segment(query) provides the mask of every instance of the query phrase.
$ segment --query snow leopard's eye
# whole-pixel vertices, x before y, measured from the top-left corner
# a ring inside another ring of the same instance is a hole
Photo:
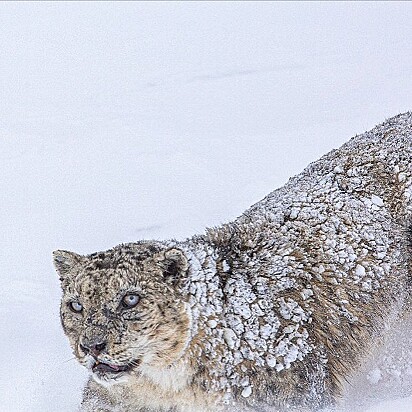
[[[82,312],[83,308],[83,307],[80,303],[76,301],[73,301],[68,304],[68,305],[71,310],[76,313],[78,313]]]
[[[125,307],[126,309],[135,307],[138,303],[140,299],[138,295],[134,294],[128,294],[124,296],[121,302],[121,303],[124,309]]]

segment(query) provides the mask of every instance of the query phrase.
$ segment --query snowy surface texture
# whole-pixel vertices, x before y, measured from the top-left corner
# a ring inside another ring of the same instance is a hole
[[[412,108],[412,26],[412,5],[408,3],[223,3],[4,3],[0,4],[0,176],[1,266],[0,317],[1,352],[0,398],[2,411],[74,411],[87,373],[73,359],[58,321],[59,285],[51,263],[51,250],[62,248],[88,253],[144,238],[181,238],[202,232],[203,228],[229,221],[325,153],[389,117]],[[411,350],[406,332],[411,322],[405,318],[405,326],[388,339],[386,352],[377,354],[348,387],[346,403],[373,411],[412,410],[411,390]],[[372,207],[379,207],[380,199],[370,199]]]

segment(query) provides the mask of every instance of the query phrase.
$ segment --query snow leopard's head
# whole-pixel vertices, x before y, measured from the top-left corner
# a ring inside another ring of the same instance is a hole
[[[55,266],[60,277],[63,294],[61,305],[61,320],[63,328],[80,363],[90,369],[96,381],[103,384],[120,382],[134,374],[140,374],[151,368],[162,369],[172,364],[181,357],[190,338],[190,315],[188,307],[179,291],[180,284],[187,271],[187,260],[181,250],[174,248],[168,248],[159,242],[141,242],[125,245],[121,245],[107,251],[84,256],[61,250],[53,252]]]

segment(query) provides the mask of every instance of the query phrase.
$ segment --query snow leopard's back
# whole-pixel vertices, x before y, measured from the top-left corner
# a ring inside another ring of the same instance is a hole
[[[310,165],[300,174],[253,206],[233,222],[209,231],[209,239],[218,249],[223,250],[228,268],[223,291],[225,296],[226,333],[231,335],[231,353],[261,368],[251,385],[254,389],[247,402],[259,399],[276,405],[295,404],[299,399],[308,405],[322,405],[324,400],[335,398],[343,381],[372,346],[382,330],[387,316],[398,311],[408,296],[409,231],[411,216],[412,115],[407,113],[395,117],[369,131],[352,139],[340,148],[329,153]],[[263,298],[270,302],[270,309],[252,306]],[[248,374],[237,367],[238,381]],[[268,335],[266,325],[273,325]]]

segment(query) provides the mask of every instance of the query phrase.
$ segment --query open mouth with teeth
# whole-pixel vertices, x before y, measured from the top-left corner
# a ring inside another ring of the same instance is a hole
[[[105,373],[114,374],[118,374],[122,372],[128,372],[133,369],[134,366],[136,366],[136,362],[133,362],[133,364],[120,365],[116,365],[104,362],[97,360],[95,360],[95,362],[92,368],[93,373],[102,374],[107,374]]]

